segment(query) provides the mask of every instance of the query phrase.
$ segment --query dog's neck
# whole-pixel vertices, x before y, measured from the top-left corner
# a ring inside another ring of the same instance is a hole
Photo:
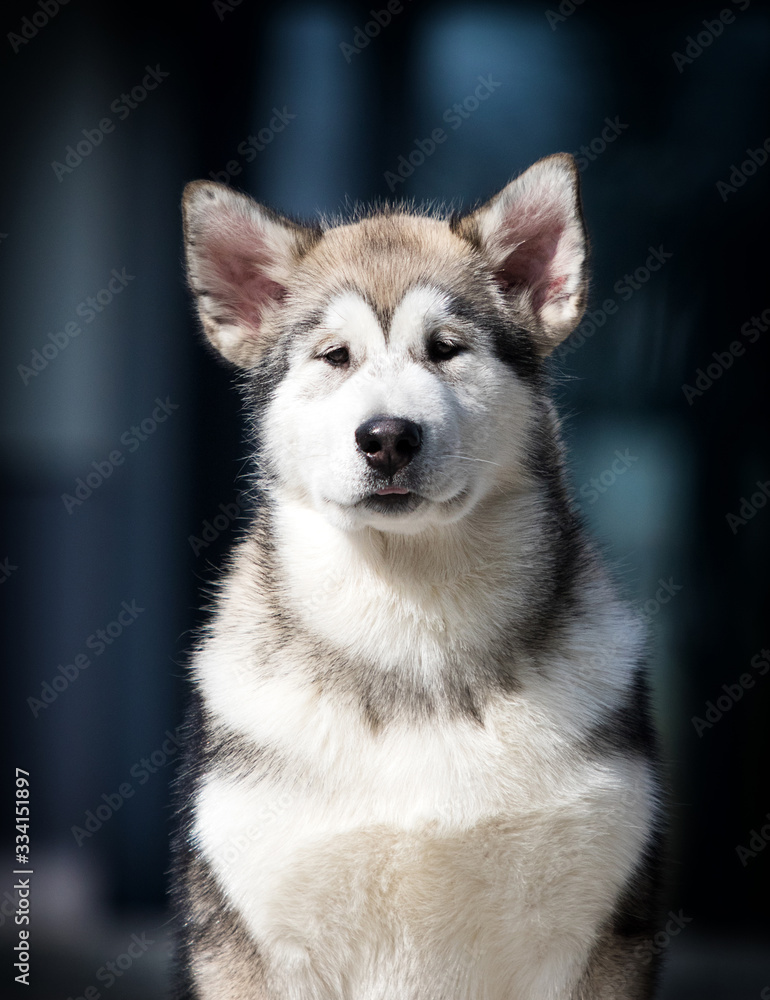
[[[551,552],[543,522],[543,507],[534,491],[517,495],[496,495],[453,524],[432,527],[411,536],[366,529],[350,534],[331,525],[320,514],[293,502],[279,504],[273,525],[274,554],[277,590],[289,596],[288,604],[312,632],[351,649],[369,648],[372,657],[387,662],[395,635],[403,635],[414,647],[466,649],[489,642],[490,632],[510,633],[512,624],[531,619],[534,602],[543,595],[543,577],[551,567]]]
[[[494,573],[494,567],[510,566],[518,546],[510,527],[511,510],[521,499],[498,499],[493,503],[482,503],[464,517],[452,523],[428,525],[418,532],[402,533],[366,527],[353,531],[343,530],[330,523],[323,515],[304,505],[289,501],[276,505],[273,524],[275,545],[282,565],[293,578],[292,567],[317,563],[314,579],[319,585],[324,582],[322,578],[345,567],[371,574],[385,585],[400,588],[415,586],[435,586],[475,572]]]

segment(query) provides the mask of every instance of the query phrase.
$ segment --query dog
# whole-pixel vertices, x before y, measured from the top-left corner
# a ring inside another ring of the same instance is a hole
[[[557,154],[538,161],[483,205],[463,215],[387,203],[308,225],[286,218],[221,184],[201,180],[186,186],[183,205],[188,280],[208,343],[239,371],[249,422],[254,513],[217,587],[214,606],[192,657],[188,746],[178,780],[179,826],[174,845],[174,906],[179,918],[178,997],[214,1000],[638,1000],[653,997],[659,967],[646,944],[657,928],[665,822],[658,740],[650,717],[644,629],[616,591],[570,497],[546,357],[575,327],[585,309],[587,245],[576,165],[571,155]]]

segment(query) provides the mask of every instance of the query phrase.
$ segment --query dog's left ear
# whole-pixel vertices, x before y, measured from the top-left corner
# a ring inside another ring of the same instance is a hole
[[[478,247],[487,259],[506,295],[515,296],[517,306],[530,314],[533,331],[542,354],[548,354],[574,329],[585,309],[587,241],[582,215],[577,165],[570,154],[557,154],[538,161],[480,208],[460,220],[457,226],[459,233]]]

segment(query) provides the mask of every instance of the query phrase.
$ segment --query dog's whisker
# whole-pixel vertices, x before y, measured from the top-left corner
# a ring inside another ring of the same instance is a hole
[[[457,459],[474,462],[479,462],[492,465],[498,467],[502,467],[501,463],[497,463],[489,460],[462,455],[448,455],[443,456],[449,459]]]

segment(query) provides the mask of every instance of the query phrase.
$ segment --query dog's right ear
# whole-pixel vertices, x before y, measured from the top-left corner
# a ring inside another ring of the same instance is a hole
[[[197,181],[186,185],[182,204],[188,281],[196,298],[199,316],[208,339],[225,358],[238,366],[249,367],[257,362],[267,344],[266,329],[285,295],[288,280],[298,261],[320,237],[320,231],[304,227],[278,215],[245,196],[217,182]]]

